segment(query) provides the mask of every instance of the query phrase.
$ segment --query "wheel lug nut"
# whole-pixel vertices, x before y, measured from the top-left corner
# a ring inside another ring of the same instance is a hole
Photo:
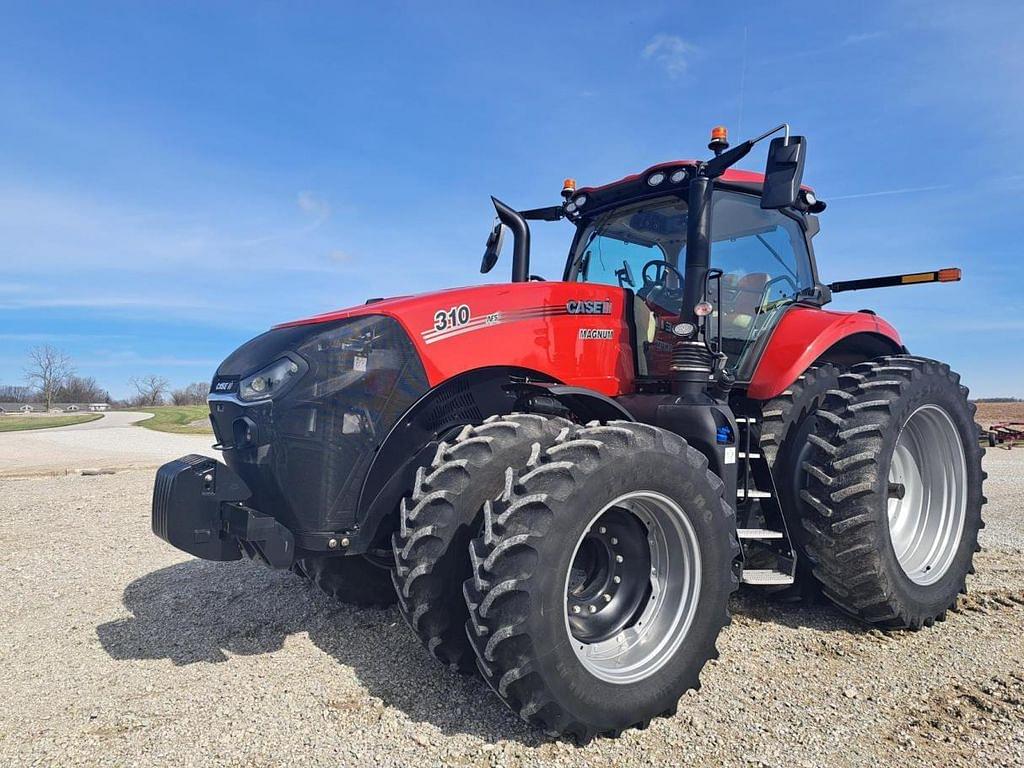
[[[611,601],[611,596],[606,593],[602,595],[602,599],[603,599],[605,603],[607,603]]]
[[[616,563],[622,563],[624,560],[623,556],[616,554],[615,559]]]
[[[589,605],[588,608],[589,613],[594,614],[597,610],[597,606],[593,605]]]
[[[605,534],[607,531],[606,527],[602,526],[600,526],[598,530],[599,534]]]
[[[579,605],[573,605],[571,610],[573,614],[578,614],[582,611]]]
[[[618,544],[618,539],[614,537],[613,536],[610,540],[610,542],[613,546]]]
[[[621,583],[621,577],[619,576],[615,576],[613,577],[613,581],[616,585],[617,584]]]

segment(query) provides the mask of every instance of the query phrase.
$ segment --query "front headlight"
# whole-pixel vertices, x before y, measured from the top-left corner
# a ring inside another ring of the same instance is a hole
[[[278,360],[257,372],[240,380],[238,395],[240,399],[246,402],[271,398],[279,394],[301,377],[303,368],[296,360],[286,357]]]

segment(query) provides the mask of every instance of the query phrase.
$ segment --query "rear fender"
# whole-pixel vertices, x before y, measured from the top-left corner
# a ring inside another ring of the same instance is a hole
[[[747,394],[752,399],[767,400],[785,391],[809,366],[818,361],[826,361],[846,365],[888,354],[897,354],[906,352],[898,333],[887,321],[869,312],[834,312],[811,307],[796,306],[784,314],[764,349],[748,385]]]

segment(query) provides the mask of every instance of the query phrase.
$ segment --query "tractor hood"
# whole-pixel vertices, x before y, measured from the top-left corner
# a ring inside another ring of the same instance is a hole
[[[475,286],[380,300],[279,325],[271,333],[295,333],[298,328],[368,316],[384,316],[396,322],[410,338],[422,362],[431,387],[469,370],[494,366],[513,367],[534,371],[552,380],[588,387],[609,395],[621,394],[632,384],[634,364],[626,310],[627,292],[610,285],[538,281]]]
[[[361,488],[372,463],[390,431],[417,402],[445,383],[457,399],[466,372],[500,367],[507,374],[587,387],[611,396],[631,389],[634,372],[630,327],[625,308],[633,297],[621,289],[600,285],[536,282],[482,286],[383,300],[278,326],[242,345],[220,364],[210,388],[211,421],[226,462],[253,492],[249,504],[286,526],[295,535],[298,548],[325,551],[332,532],[356,525]]]

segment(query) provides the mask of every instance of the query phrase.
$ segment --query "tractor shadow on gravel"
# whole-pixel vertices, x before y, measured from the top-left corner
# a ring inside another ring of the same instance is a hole
[[[315,646],[349,668],[367,693],[358,707],[372,707],[374,698],[404,713],[413,722],[429,722],[446,734],[468,734],[492,742],[508,738],[532,747],[551,740],[527,726],[505,708],[481,680],[442,668],[422,649],[395,609],[360,609],[336,603],[292,573],[268,571],[248,562],[218,563],[192,560],[157,570],[131,582],[124,590],[123,603],[132,616],[97,625],[96,631],[103,648],[112,659],[119,661],[170,659],[175,665],[230,662],[231,657],[265,654],[281,650],[291,636],[306,633]],[[298,675],[304,673],[302,659],[292,663]],[[311,702],[311,706],[331,706],[326,702]]]
[[[168,659],[176,665],[229,662],[232,657],[264,654],[282,650],[288,637],[306,633],[315,646],[352,670],[368,697],[355,706],[373,707],[372,698],[401,711],[413,722],[429,722],[446,734],[470,734],[491,742],[509,738],[532,747],[551,740],[526,725],[505,708],[481,680],[442,668],[422,649],[395,610],[360,609],[338,604],[292,573],[267,571],[248,562],[220,563],[191,560],[154,571],[130,583],[123,592],[123,603],[132,616],[97,625],[97,635],[108,656],[119,661]],[[856,634],[869,630],[826,604],[808,606],[770,601],[745,589],[732,598],[732,614],[754,622]],[[301,675],[303,671],[301,660],[293,663]],[[311,706],[330,706],[324,702],[311,702]]]

